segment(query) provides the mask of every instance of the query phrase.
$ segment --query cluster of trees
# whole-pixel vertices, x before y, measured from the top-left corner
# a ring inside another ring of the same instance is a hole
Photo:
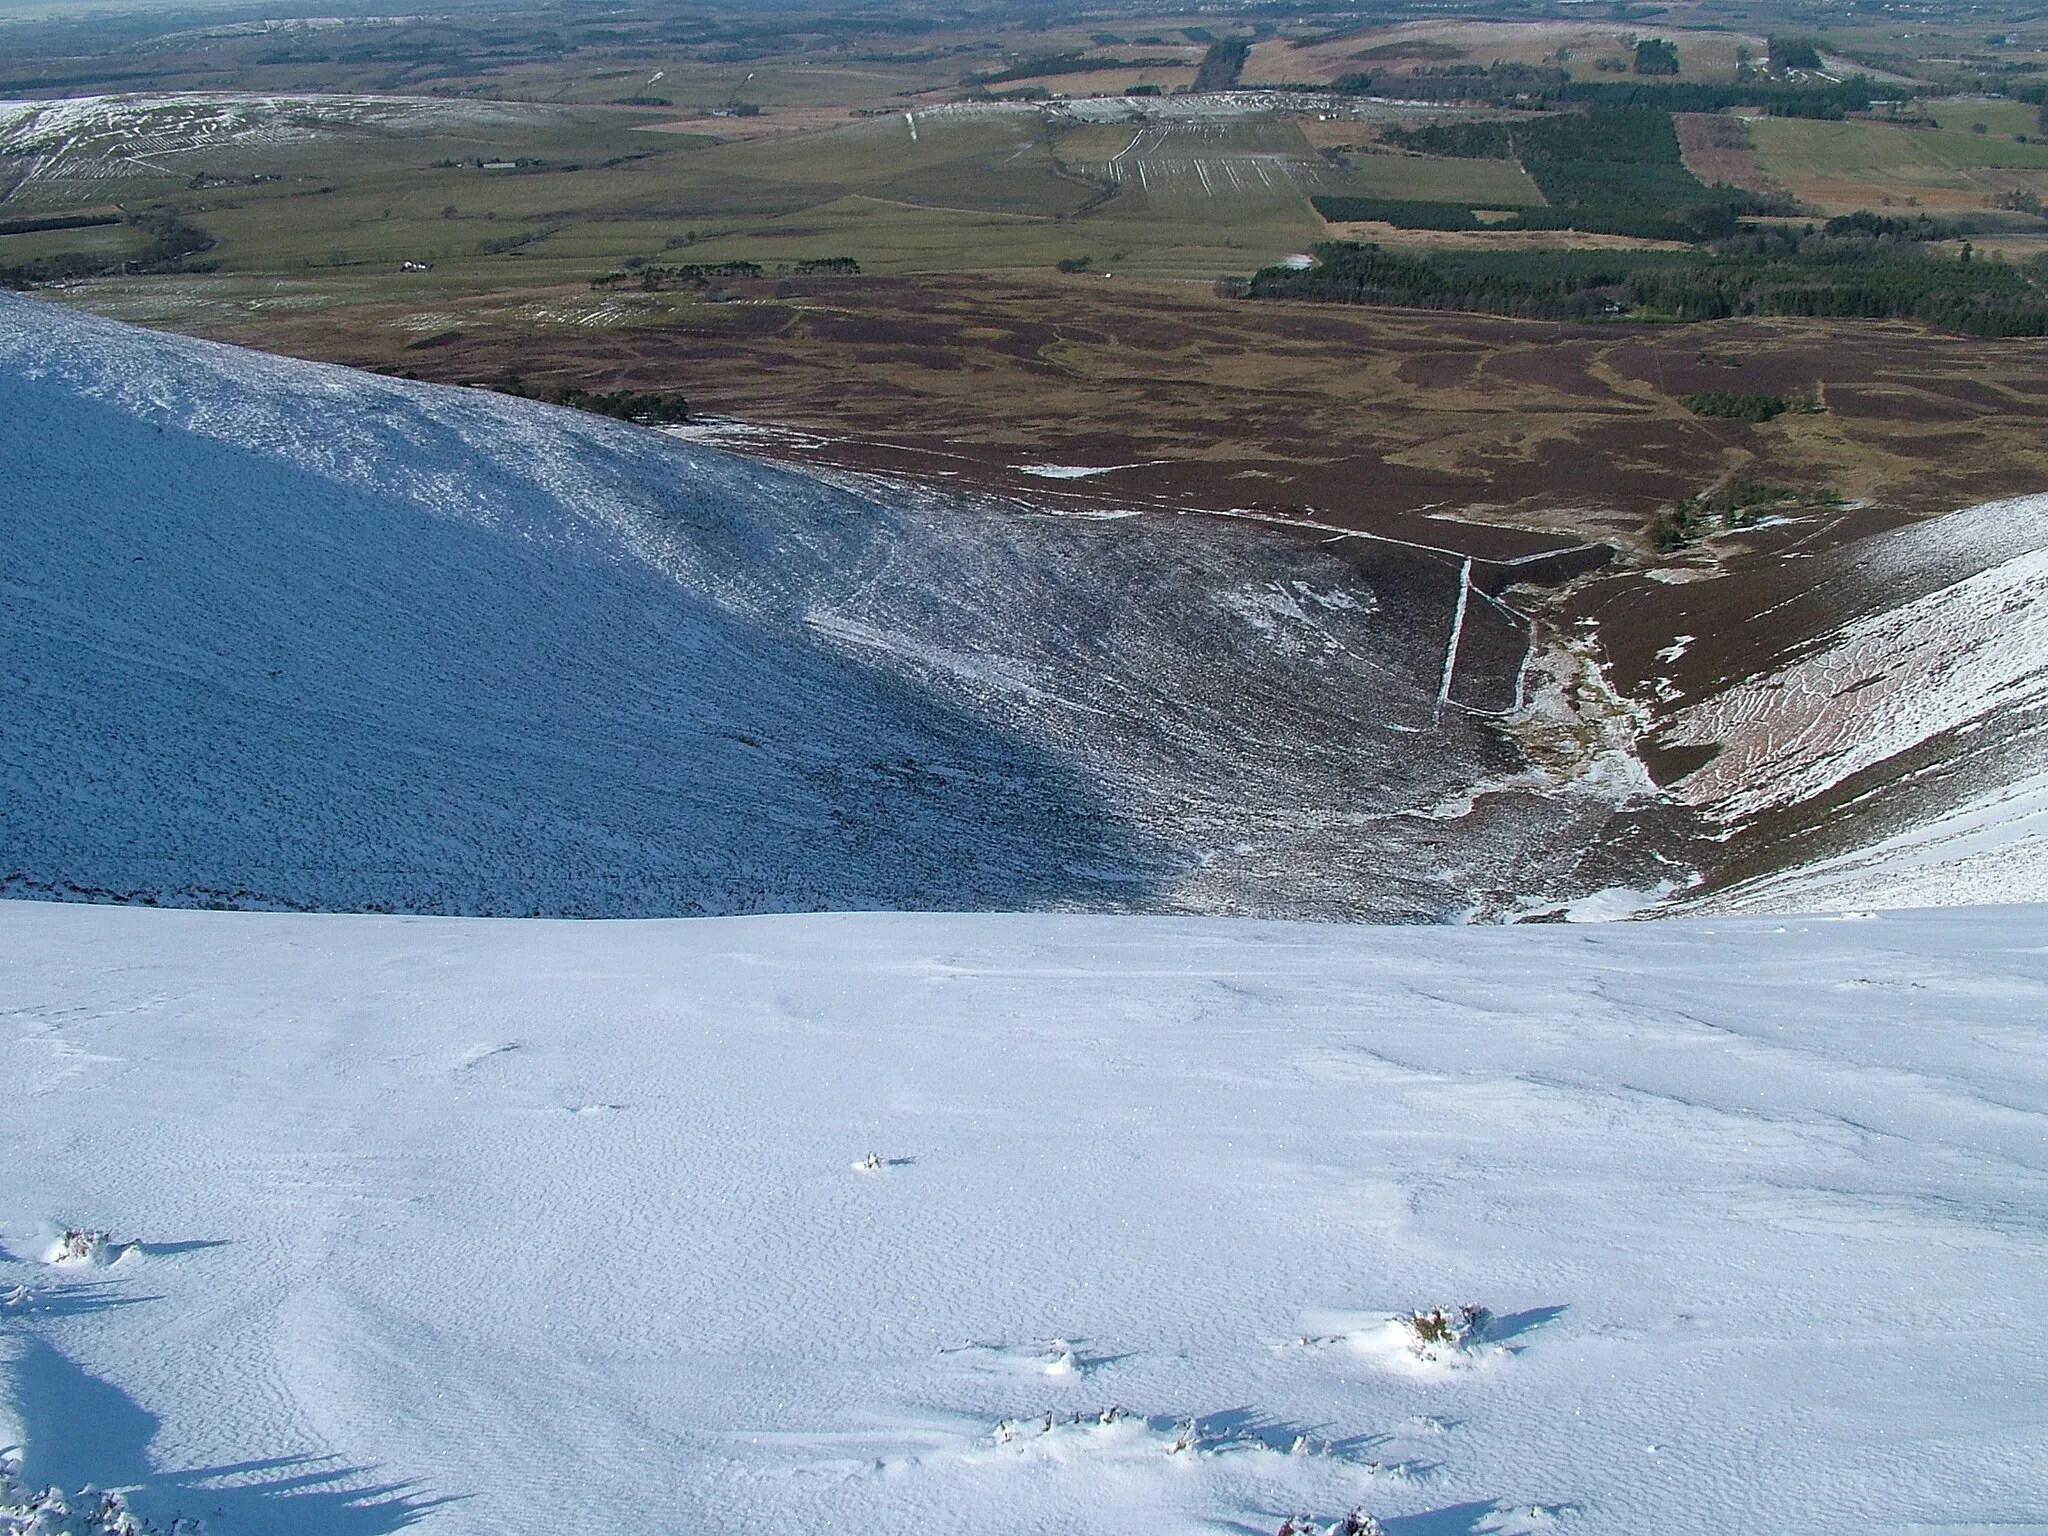
[[[1570,84],[1569,74],[1561,68],[1497,61],[1491,67],[1469,66],[1429,66],[1385,84],[1386,92],[1408,99],[1451,101],[1530,107],[1551,105],[1563,100],[1563,93]],[[1336,88],[1361,94],[1372,88],[1373,76],[1349,73],[1338,80]]]
[[[1781,36],[1773,34],[1767,38],[1768,61],[1772,69],[1817,72],[1823,68],[1816,40],[1806,37]]]
[[[969,86],[984,86],[1120,68],[1174,67],[1183,64],[1180,58],[1168,56],[1127,59],[1078,53],[1064,53],[1033,58],[1000,70],[969,75],[964,83]]]
[[[610,290],[635,282],[642,290],[651,292],[673,287],[704,288],[721,278],[759,278],[765,275],[760,263],[742,260],[661,266],[643,265],[634,270],[618,269],[590,280],[592,289]]]
[[[1663,271],[1635,274],[1628,283],[1626,312],[1643,318],[1689,321],[1756,315],[1813,318],[1914,319],[1959,333],[1991,337],[2048,337],[2048,272],[2037,263],[2032,271],[1999,263],[1920,258],[1830,271],[1749,267]]]
[[[1670,112],[1656,109],[1597,107],[1586,113],[1562,113],[1537,120],[1521,130],[1513,148],[1549,203],[1528,226],[1574,228],[1650,238],[1691,239],[1710,228],[1699,211],[1713,208],[1712,223],[1734,226],[1737,208],[1747,211],[1755,195],[1735,189],[1709,189],[1685,167]]]
[[[1620,291],[1643,252],[1501,252],[1400,255],[1370,243],[1326,242],[1315,246],[1316,264],[1306,269],[1264,268],[1250,280],[1250,298],[1290,298],[1550,319],[1596,319],[1621,312]]]
[[[681,394],[624,390],[612,392],[589,392],[576,388],[566,388],[557,395],[557,403],[590,412],[645,425],[666,425],[683,423],[690,419],[688,400]]]
[[[1390,224],[1399,229],[1441,231],[1467,231],[1488,227],[1464,204],[1351,196],[1319,195],[1311,200],[1322,217],[1335,222],[1373,221]],[[1526,228],[1518,218],[1491,227]]]
[[[655,426],[680,424],[690,420],[689,402],[683,395],[671,392],[623,390],[607,392],[587,391],[577,387],[564,387],[551,395],[534,392],[519,375],[511,374],[491,386],[497,392],[522,398],[547,400],[553,403],[638,424]]]
[[[1264,268],[1248,284],[1248,296],[1384,305],[1562,320],[1705,321],[1742,315],[1914,319],[1969,335],[2048,336],[2048,257],[2023,266],[1973,259],[1967,245],[1959,258],[1882,235],[1802,233],[1786,228],[1758,249],[1759,235],[1746,234],[1719,248],[1682,252],[1440,252],[1425,256],[1392,255],[1375,245],[1331,241],[1316,247],[1316,264],[1306,269]]]
[[[2048,82],[2025,82],[2011,88],[2010,93],[2014,99],[2036,105],[2038,109],[2038,125],[2041,133],[2048,136]]]
[[[1827,490],[1803,490],[1795,487],[1775,486],[1745,477],[1738,477],[1660,513],[1651,523],[1650,534],[1658,548],[1669,551],[1718,533],[1757,525],[1773,512],[1816,506],[1840,506],[1840,497]]]
[[[1588,112],[1559,113],[1520,123],[1492,122],[1438,124],[1386,131],[1387,141],[1426,153],[1463,158],[1519,159],[1548,201],[1548,207],[1525,207],[1500,228],[1567,229],[1689,242],[1726,236],[1738,229],[1742,215],[1783,211],[1782,207],[1745,189],[1704,185],[1685,167],[1670,113],[1657,108],[1595,108]],[[1406,228],[1459,229],[1479,227],[1466,207],[1318,196],[1316,209],[1329,219],[1384,219]]]
[[[1251,46],[1250,39],[1236,37],[1217,40],[1209,44],[1191,87],[1196,93],[1228,90],[1235,86],[1248,59]]]
[[[93,215],[59,215],[31,217],[0,221],[0,235],[66,231],[76,229],[117,225],[124,222],[120,214],[97,214]]]
[[[1647,76],[1675,76],[1681,71],[1676,47],[1666,40],[1645,38],[1637,42],[1634,50],[1633,67],[1636,74]]]
[[[191,265],[189,258],[212,248],[217,240],[208,232],[183,220],[173,209],[127,215],[126,220],[90,219],[63,221],[51,227],[80,227],[123,221],[147,232],[151,240],[139,253],[125,257],[96,253],[62,253],[0,268],[0,287],[23,290],[42,284],[68,281],[116,272],[151,274],[179,271],[209,270]]]
[[[704,289],[723,279],[757,279],[766,276],[853,276],[861,274],[860,263],[849,255],[801,259],[794,262],[776,264],[771,271],[760,263],[745,260],[669,265],[650,265],[645,258],[631,258],[625,266],[591,279],[590,287],[599,290],[614,290],[631,284],[649,292],[678,288]]]
[[[1858,75],[1837,84],[1785,84],[1764,80],[1720,84],[1677,82],[1662,84],[1611,82],[1571,82],[1559,93],[1559,103],[1611,107],[1660,107],[1666,111],[1712,113],[1736,106],[1755,108],[1775,117],[1839,120],[1851,111],[1868,111],[1873,94],[1868,78]]]
[[[1751,423],[1765,422],[1787,413],[1814,413],[1820,408],[1811,397],[1791,397],[1761,392],[1736,392],[1709,391],[1685,394],[1679,398],[1695,414],[1707,418],[1739,420]]]
[[[1510,123],[1500,120],[1476,120],[1432,123],[1413,128],[1395,124],[1383,130],[1381,137],[1386,142],[1421,153],[1441,157],[1469,159],[1512,159],[1515,152]]]

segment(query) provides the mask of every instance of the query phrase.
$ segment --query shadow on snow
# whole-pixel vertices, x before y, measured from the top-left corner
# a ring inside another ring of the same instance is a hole
[[[163,1471],[153,1468],[148,1450],[160,1420],[118,1387],[86,1371],[43,1340],[30,1337],[9,1362],[16,1402],[27,1431],[20,1476],[31,1487],[56,1486],[72,1493],[88,1485],[132,1490],[136,1511],[162,1524],[177,1516],[202,1518],[220,1536],[290,1532],[311,1536],[379,1536],[402,1529],[447,1499],[425,1499],[413,1484],[367,1482],[371,1469],[346,1465],[336,1458],[307,1456],[256,1460],[222,1466]]]

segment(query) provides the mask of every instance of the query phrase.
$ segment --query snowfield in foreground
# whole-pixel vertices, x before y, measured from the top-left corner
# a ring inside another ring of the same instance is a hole
[[[898,915],[575,923],[163,911],[1,902],[0,1445],[19,1441],[30,1483],[127,1487],[148,1517],[204,1516],[212,1532],[680,1533],[1263,1532],[1364,1508],[1392,1535],[2048,1530],[2048,912],[2040,908],[1546,929],[1354,929],[1187,919]],[[1390,1318],[1443,1306],[1437,1342]]]

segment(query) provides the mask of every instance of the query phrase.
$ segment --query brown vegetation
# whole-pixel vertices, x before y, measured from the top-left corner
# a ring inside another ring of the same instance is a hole
[[[1673,113],[1685,166],[1702,182],[1710,186],[1721,184],[1745,188],[1767,196],[1786,196],[1785,188],[1759,166],[1755,147],[1747,123],[1730,113]]]
[[[790,454],[926,479],[940,475],[1035,497],[1262,511],[1351,526],[1448,513],[1506,524],[1632,538],[1656,512],[1740,472],[1774,484],[1814,487],[1920,516],[2048,481],[2048,450],[2037,428],[2048,394],[2037,342],[1955,338],[1899,323],[1743,321],[1685,327],[1573,326],[1401,311],[1238,304],[1197,291],[1082,277],[1041,282],[930,275],[732,282],[722,303],[687,294],[594,296],[585,291],[443,299],[431,313],[364,302],[347,314],[228,304],[180,308],[178,327],[275,350],[454,383],[494,385],[515,375],[550,397],[564,388],[680,392],[702,413],[800,429],[824,440]],[[1728,390],[1820,396],[1825,410],[1754,424],[1699,418],[1680,397]],[[1078,482],[1032,478],[1017,465],[1129,466]]]

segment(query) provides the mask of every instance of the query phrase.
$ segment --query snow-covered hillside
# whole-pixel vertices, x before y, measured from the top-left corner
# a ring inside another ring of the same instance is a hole
[[[1587,929],[1351,929],[1177,919],[886,915],[591,924],[188,912],[0,902],[0,1444],[23,1442],[28,1481],[133,1486],[143,1514],[206,1516],[212,1533],[660,1533],[1270,1535],[1295,1514],[1328,1526],[1360,1507],[1394,1536],[2037,1532],[2048,1526],[2048,912],[2032,908],[1797,922],[1688,920]],[[66,1226],[110,1233],[98,1262],[52,1262]],[[1428,1347],[1391,1317],[1443,1306],[1450,1336]],[[1492,1311],[1460,1344],[1458,1303]]]
[[[2048,765],[2048,494],[1973,507],[1836,551],[1813,571],[1808,600],[1838,605],[1835,621],[1798,636],[1791,654],[1672,714],[1659,731],[1663,745],[1713,748],[1712,759],[1671,786],[1727,834],[1760,826],[1778,872],[1710,897],[1711,904],[1734,910],[1807,910],[1831,904],[1898,906],[2048,899],[2048,830],[2040,804]]]
[[[661,915],[822,908],[1103,906],[1414,919],[1448,916],[1519,894],[1624,883],[1609,798],[1531,793],[1513,747],[1472,712],[1511,704],[1523,637],[1494,605],[1470,603],[1446,706],[1438,700],[1458,591],[1458,559],[1379,543],[1318,544],[1246,521],[1053,518],[903,494],[879,499],[605,419],[483,392],[438,388],[157,335],[15,296],[0,300],[0,890],[163,903],[523,915]],[[1516,785],[1448,824],[1480,780]]]
[[[329,134],[420,134],[543,121],[557,110],[535,105],[423,97],[179,92],[0,101],[0,156],[11,157],[12,198],[18,205],[84,195],[120,196],[119,182],[134,177],[182,174],[192,166],[190,156],[304,142]]]

